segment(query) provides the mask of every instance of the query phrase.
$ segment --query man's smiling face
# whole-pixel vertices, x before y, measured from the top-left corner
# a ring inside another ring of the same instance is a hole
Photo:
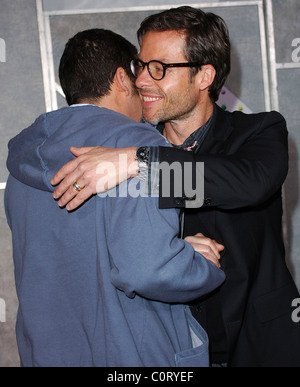
[[[160,122],[183,120],[189,116],[194,110],[197,104],[197,87],[190,76],[190,68],[167,68],[165,77],[161,80],[157,81],[151,78],[146,66],[144,70],[135,81],[142,99],[143,107],[143,115],[145,120],[153,124]],[[184,55],[185,39],[185,35],[176,31],[171,31],[157,32],[151,31],[146,33],[143,39],[139,57],[142,61],[147,63],[152,60],[157,60],[166,63],[184,63],[188,61]]]

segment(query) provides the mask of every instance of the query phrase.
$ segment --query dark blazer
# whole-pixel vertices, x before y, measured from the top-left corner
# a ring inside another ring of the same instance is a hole
[[[285,262],[285,254],[282,233],[282,201],[281,190],[288,171],[288,149],[286,123],[282,116],[276,112],[247,115],[240,112],[228,113],[218,107],[213,125],[200,149],[196,154],[171,148],[159,148],[159,161],[176,162],[204,162],[204,202],[202,208],[185,211],[185,235],[193,235],[199,232],[225,245],[225,250],[222,256],[221,265],[227,276],[226,281],[217,292],[199,301],[194,309],[198,314],[199,321],[203,324],[213,321],[213,326],[205,326],[213,343],[218,332],[214,332],[218,324],[213,319],[218,313],[224,330],[227,350],[227,359],[229,366],[257,366],[261,367],[276,366],[300,366],[300,324],[292,321],[292,302],[299,294]],[[160,198],[160,208],[179,207],[184,208],[186,198],[182,197]]]

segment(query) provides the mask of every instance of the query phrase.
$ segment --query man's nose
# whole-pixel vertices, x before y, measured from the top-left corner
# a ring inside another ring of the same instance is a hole
[[[150,75],[148,71],[147,66],[145,66],[143,70],[139,75],[136,80],[136,85],[139,89],[144,87],[147,86],[153,85],[154,81],[152,77]]]

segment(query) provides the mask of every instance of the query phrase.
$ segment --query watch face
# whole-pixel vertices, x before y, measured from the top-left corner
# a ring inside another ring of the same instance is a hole
[[[147,147],[140,147],[137,151],[137,156],[140,161],[147,162],[149,157],[149,148]]]

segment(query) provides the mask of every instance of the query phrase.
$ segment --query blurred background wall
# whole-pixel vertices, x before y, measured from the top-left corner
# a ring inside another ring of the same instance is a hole
[[[107,28],[122,34],[137,45],[135,33],[141,20],[148,15],[173,5],[192,5],[218,14],[223,17],[229,26],[233,48],[232,58],[233,62],[232,71],[218,103],[229,110],[240,109],[247,113],[268,110],[279,110],[287,120],[289,132],[290,160],[290,171],[285,186],[285,204],[284,229],[286,244],[288,265],[300,290],[300,220],[299,175],[300,130],[299,125],[300,97],[300,0],[217,1],[203,0],[199,2],[172,0],[83,0],[0,0],[0,131],[2,139],[0,143],[0,355],[0,367],[19,367],[19,361],[14,328],[18,304],[14,284],[11,239],[10,231],[6,223],[3,203],[5,184],[8,174],[5,164],[7,153],[7,144],[10,139],[34,121],[36,117],[45,111],[49,111],[66,105],[57,77],[58,64],[66,41],[78,31],[89,28]]]

